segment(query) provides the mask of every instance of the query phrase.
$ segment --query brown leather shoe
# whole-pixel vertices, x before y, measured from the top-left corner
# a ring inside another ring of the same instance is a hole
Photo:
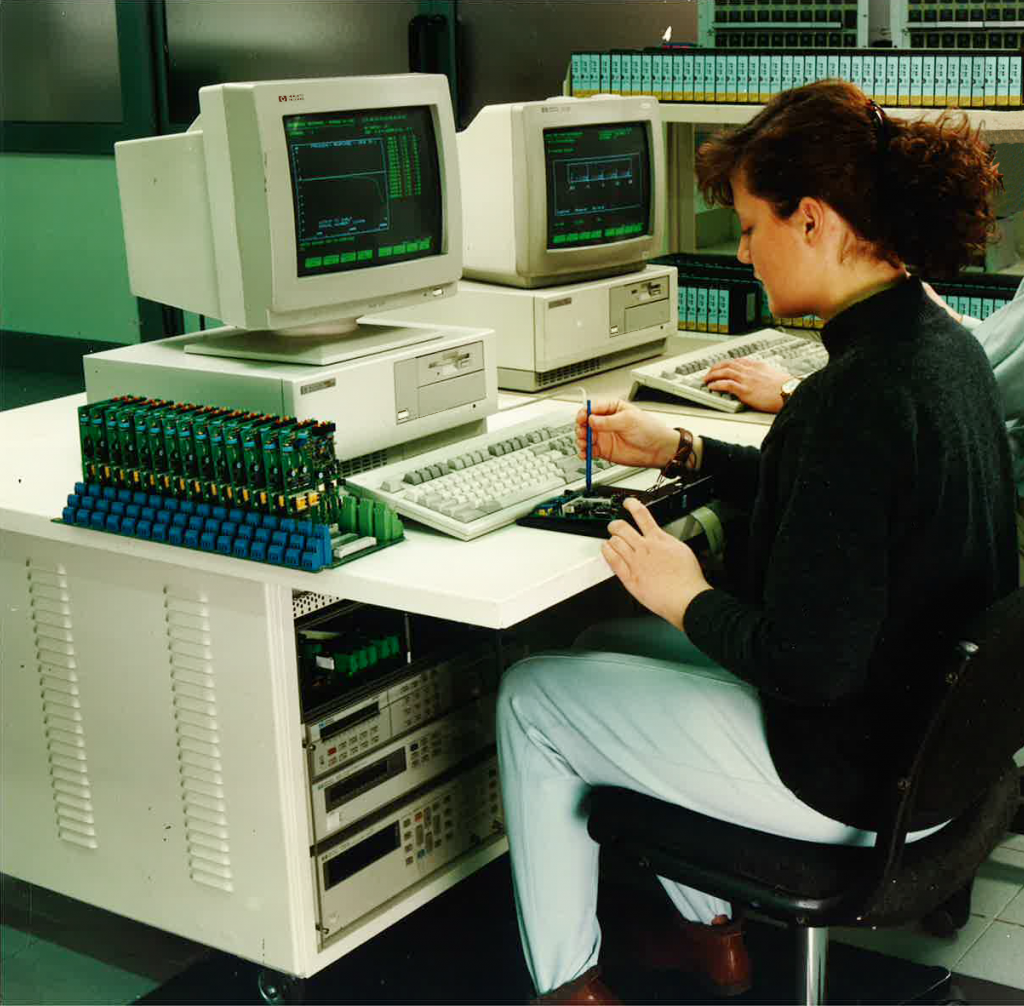
[[[713,995],[721,997],[737,995],[748,990],[752,984],[751,962],[743,940],[742,921],[736,920],[724,924],[704,925],[686,921],[665,901],[639,906],[634,899],[629,910],[625,910],[626,903],[620,900],[601,913],[602,941],[602,959],[608,962],[625,961],[654,970],[680,970],[694,974]]]
[[[622,1006],[622,1002],[600,979],[601,970],[600,965],[595,965],[576,978],[533,1000],[532,1003],[583,1004],[590,1006]]]
[[[752,984],[752,968],[743,938],[743,920],[734,920],[725,924],[702,925],[679,918],[675,920],[676,934],[667,941],[676,947],[675,967],[695,974],[714,995],[723,997],[738,995],[750,989]]]

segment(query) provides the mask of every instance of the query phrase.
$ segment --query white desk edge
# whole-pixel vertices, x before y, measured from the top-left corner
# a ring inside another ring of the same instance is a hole
[[[509,525],[468,543],[406,522],[406,541],[338,568],[314,574],[54,523],[75,483],[81,479],[76,408],[86,399],[79,394],[0,413],[0,529],[242,578],[494,628],[506,628],[612,576],[600,553],[600,540]],[[682,420],[696,433],[757,446],[769,427],[720,418],[686,417]],[[488,420],[493,427],[530,418],[531,414],[556,409],[571,417],[577,407],[569,403],[501,395],[503,410]],[[655,472],[639,474],[628,484],[651,485]],[[681,418],[662,414],[666,424]]]

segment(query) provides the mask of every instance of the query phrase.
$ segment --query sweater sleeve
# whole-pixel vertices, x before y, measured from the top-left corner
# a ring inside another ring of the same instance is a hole
[[[691,641],[720,664],[779,700],[806,705],[828,704],[854,692],[863,683],[887,610],[887,543],[893,462],[887,455],[887,437],[877,435],[879,402],[866,403],[854,392],[844,399],[813,409],[776,444],[780,469],[789,472],[787,494],[778,500],[779,525],[766,561],[764,588],[760,603],[749,603],[717,589],[698,594],[686,611],[684,628]],[[864,418],[874,413],[875,421],[869,425]]]
[[[724,502],[735,504],[748,509],[752,504],[757,491],[760,469],[761,450],[755,447],[748,447],[703,437],[703,451],[701,472],[714,476],[714,489],[716,497]]]

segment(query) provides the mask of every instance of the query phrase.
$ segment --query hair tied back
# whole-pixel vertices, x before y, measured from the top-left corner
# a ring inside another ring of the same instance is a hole
[[[868,108],[872,118],[872,125],[875,133],[877,149],[879,156],[883,156],[886,152],[889,144],[889,122],[882,109],[873,99],[869,99]]]

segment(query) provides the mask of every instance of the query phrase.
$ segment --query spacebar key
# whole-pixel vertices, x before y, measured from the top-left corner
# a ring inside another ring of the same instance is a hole
[[[526,500],[540,493],[563,489],[564,481],[555,477],[544,481],[517,487],[505,494],[487,499],[480,504],[480,508],[490,512],[506,508]]]

